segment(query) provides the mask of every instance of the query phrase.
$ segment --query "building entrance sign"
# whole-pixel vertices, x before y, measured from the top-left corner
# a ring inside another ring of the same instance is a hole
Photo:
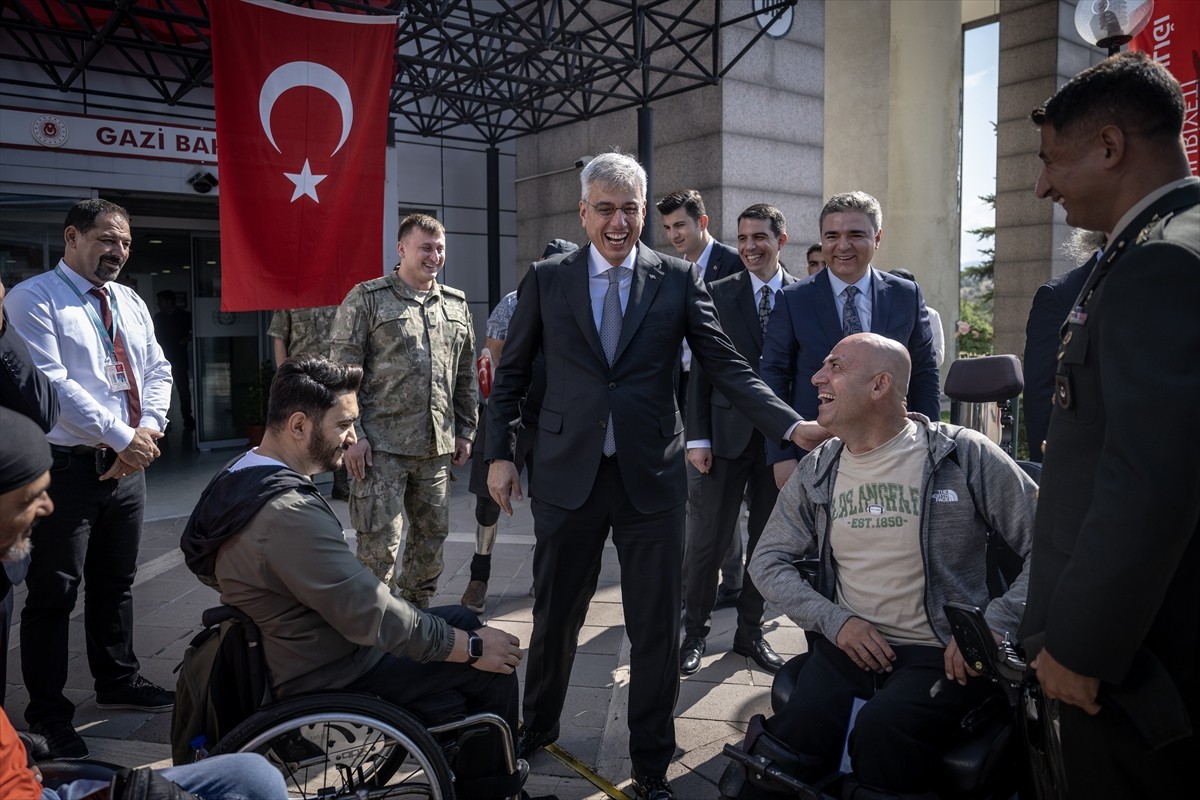
[[[215,129],[142,120],[101,117],[31,109],[0,107],[0,144],[11,147],[34,149],[56,149],[61,151],[100,154],[119,157],[148,158],[184,162],[215,164],[218,155]]]

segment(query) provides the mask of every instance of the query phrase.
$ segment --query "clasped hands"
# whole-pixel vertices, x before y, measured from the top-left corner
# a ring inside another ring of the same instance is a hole
[[[118,453],[118,457],[110,469],[100,476],[98,480],[120,479],[145,468],[162,454],[155,441],[165,436],[162,432],[147,427],[138,427],[130,444]]]

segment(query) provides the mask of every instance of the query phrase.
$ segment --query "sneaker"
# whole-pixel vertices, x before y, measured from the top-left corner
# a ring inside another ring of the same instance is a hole
[[[477,580],[471,580],[468,585],[460,601],[461,605],[476,614],[483,614],[486,608],[488,582]]]
[[[97,692],[96,704],[99,709],[129,709],[156,712],[170,710],[175,704],[175,693],[158,686],[138,675],[128,685],[103,693]]]
[[[633,772],[632,781],[630,788],[634,791],[634,800],[674,800],[674,794],[665,776],[643,776]]]
[[[55,722],[36,723],[30,726],[30,731],[44,737],[49,751],[49,757],[53,759],[67,759],[72,760],[89,758],[90,752],[85,742],[78,734],[70,722]]]

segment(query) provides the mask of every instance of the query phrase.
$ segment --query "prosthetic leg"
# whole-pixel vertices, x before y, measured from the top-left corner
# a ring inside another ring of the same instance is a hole
[[[496,536],[500,508],[492,501],[481,497],[477,499],[476,510],[477,525],[476,536],[476,548],[471,564],[471,579],[459,603],[476,614],[483,614],[486,608],[487,590],[490,577],[491,555]]]

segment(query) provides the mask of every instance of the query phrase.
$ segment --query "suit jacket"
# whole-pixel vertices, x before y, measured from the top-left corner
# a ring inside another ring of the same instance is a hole
[[[827,269],[784,288],[778,297],[766,330],[760,373],[768,385],[806,419],[815,419],[817,415],[817,394],[811,380],[835,345],[843,338],[841,320],[838,314]],[[873,270],[871,331],[904,344],[912,359],[912,372],[907,399],[909,408],[935,420],[940,418],[940,385],[928,316],[920,289],[915,283],[878,270]],[[801,458],[805,452],[790,443],[781,448],[768,440],[768,463]]]
[[[616,455],[627,495],[639,513],[655,513],[683,505],[687,496],[682,419],[675,398],[673,372],[684,337],[712,382],[748,415],[769,440],[780,440],[798,417],[785,403],[779,401],[739,355],[720,326],[709,295],[694,264],[639,247],[614,365],[608,365],[596,327],[588,287],[587,248],[535,264],[524,278],[488,405],[487,459],[513,460],[514,426],[520,415],[520,400],[531,380],[533,360],[539,350],[545,354],[547,386],[539,423],[539,441],[534,453],[532,496],[565,509],[579,508],[591,493],[602,455],[606,426],[610,413],[615,427]]]
[[[689,387],[687,429],[686,440],[710,439],[714,456],[731,459],[742,454],[750,441],[754,428],[748,417],[734,407],[726,396],[714,388],[701,367],[696,365],[692,371]],[[757,373],[763,345],[763,333],[760,327],[758,313],[759,299],[755,297],[749,272],[743,270],[708,286],[720,323],[737,351]],[[797,280],[780,267],[784,287]]]
[[[706,284],[710,284],[715,281],[729,276],[740,271],[744,271],[745,267],[736,249],[714,240],[708,263],[705,269],[703,279]]]
[[[1097,678],[1120,691],[1148,686],[1163,707],[1180,708],[1176,686],[1185,686],[1193,726],[1200,726],[1200,657],[1200,460],[1194,452],[1200,440],[1200,320],[1193,311],[1200,306],[1200,180],[1194,179],[1159,199],[1116,235],[1083,287],[1080,314],[1063,325],[1055,393],[1036,518],[1029,593],[1021,631],[1032,659],[1042,643],[1067,668]]]
[[[1098,257],[1094,254],[1086,263],[1043,284],[1035,294],[1027,322],[1023,365],[1024,383],[1024,416],[1030,459],[1038,463],[1043,462],[1042,444],[1046,437],[1051,415],[1056,359],[1060,337],[1060,328],[1073,308],[1086,279],[1097,262]]]
[[[6,311],[0,327],[0,405],[23,414],[36,422],[44,432],[49,432],[57,423],[59,412],[58,398],[53,383],[36,367],[23,339],[7,322]]]

